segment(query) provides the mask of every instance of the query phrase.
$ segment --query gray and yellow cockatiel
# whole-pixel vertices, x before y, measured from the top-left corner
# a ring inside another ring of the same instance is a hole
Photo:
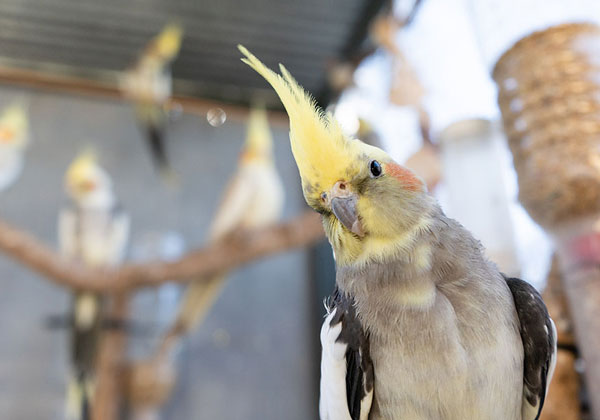
[[[215,241],[237,231],[256,229],[276,222],[280,218],[284,202],[284,192],[282,182],[274,164],[272,139],[265,110],[260,108],[254,108],[250,113],[247,136],[236,172],[230,181],[212,224],[209,241]],[[174,328],[173,333],[179,335],[194,329],[201,321],[219,294],[226,279],[226,272],[211,278],[191,283],[186,290]]]
[[[445,216],[433,197],[427,194],[423,182],[409,170],[396,163],[382,150],[345,136],[332,115],[321,112],[284,67],[280,67],[282,75],[275,74],[241,46],[246,62],[271,84],[284,104],[290,119],[291,146],[301,177],[306,202],[322,215],[324,228],[333,249],[337,268],[337,289],[327,304],[328,313],[321,331],[322,347],[320,416],[324,420],[531,420],[538,418],[553,371],[556,351],[556,331],[539,294],[533,287],[518,279],[507,279],[485,258],[480,244],[457,222]]]
[[[7,188],[13,183],[22,171],[25,151],[30,141],[29,121],[26,108],[22,103],[16,103],[4,109],[0,117],[0,190]]]
[[[97,163],[92,154],[86,153],[77,158],[68,168],[65,178],[65,185],[67,193],[72,202],[71,206],[62,210],[59,216],[59,243],[62,254],[68,258],[91,267],[110,267],[119,264],[123,259],[129,235],[129,218],[120,208],[115,197],[109,176]],[[94,391],[94,379],[96,355],[103,325],[102,308],[103,300],[101,296],[83,290],[73,293],[71,352],[72,371],[67,391],[67,419],[72,420],[87,420]]]
[[[170,171],[164,137],[167,121],[167,111],[165,107],[172,93],[172,79],[170,70],[171,64],[177,56],[179,51],[183,34],[182,28],[175,24],[168,24],[156,38],[151,41],[134,67],[126,72],[121,82],[122,90],[125,96],[133,102],[137,118],[141,128],[144,132],[154,161],[162,175],[170,176]]]

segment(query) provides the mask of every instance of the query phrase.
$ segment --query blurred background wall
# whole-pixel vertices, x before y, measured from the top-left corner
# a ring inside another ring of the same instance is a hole
[[[289,146],[287,121],[278,98],[262,79],[240,62],[236,45],[241,42],[273,69],[281,61],[320,104],[333,112],[347,134],[374,141],[425,178],[446,212],[474,232],[503,271],[523,277],[540,289],[546,282],[553,246],[547,234],[531,219],[518,200],[517,177],[496,104],[497,87],[489,76],[495,61],[514,41],[548,25],[585,19],[600,23],[598,0],[508,0],[245,0],[138,0],[132,1],[0,0],[0,109],[18,100],[28,108],[32,141],[25,154],[25,168],[12,186],[0,192],[0,218],[55,246],[58,211],[65,205],[63,173],[75,156],[90,144],[97,151],[102,165],[113,178],[116,192],[133,223],[127,260],[169,259],[205,244],[209,226],[229,177],[233,174],[244,138],[249,105],[260,101],[272,110],[270,121],[275,140],[276,164],[286,186],[285,220],[306,209]],[[335,277],[330,247],[324,242],[313,248],[281,254],[249,264],[233,274],[218,302],[195,334],[185,338],[175,353],[178,375],[173,395],[160,414],[164,419],[316,419],[319,360],[318,330],[323,311],[322,298],[329,294]],[[62,419],[69,354],[67,329],[47,326],[68,311],[70,300],[68,292],[0,255],[0,419]],[[167,150],[180,182],[174,189],[160,182],[130,103],[140,99],[122,92],[123,72],[137,70],[157,33],[169,22],[179,22],[185,31],[180,50],[158,72],[173,89],[157,103],[167,111]],[[132,330],[127,351],[131,360],[147,359],[157,347],[158,336],[174,315],[181,292],[180,285],[167,285],[136,294],[132,304]],[[586,405],[578,386],[571,387],[573,406]],[[575,384],[580,380],[572,356],[566,367]],[[561,325],[571,325],[566,314]]]
[[[169,133],[169,149],[180,173],[181,186],[172,190],[166,187],[156,177],[129,107],[118,101],[19,90],[3,87],[0,91],[0,107],[22,94],[28,95],[35,146],[29,152],[23,173],[18,182],[0,195],[0,206],[3,219],[22,227],[51,245],[56,245],[56,225],[59,208],[64,205],[63,176],[68,163],[88,144],[99,151],[100,161],[113,177],[117,194],[132,218],[130,257],[151,258],[146,249],[163,249],[199,246],[205,242],[207,229],[223,189],[237,162],[246,129],[244,121],[229,121],[221,127],[212,127],[206,119],[184,114]],[[228,419],[304,419],[316,416],[314,376],[314,333],[310,328],[308,265],[308,251],[294,251],[251,264],[232,275],[223,294],[199,331],[188,339],[179,355],[180,376],[173,398],[165,409],[165,419],[209,418]],[[62,419],[68,355],[67,331],[46,329],[45,322],[51,315],[67,314],[70,298],[64,290],[23,269],[7,258],[0,256],[0,419]],[[141,332],[133,335],[130,351],[136,356],[148,356],[157,331],[174,312],[178,286],[166,286],[167,290],[145,290],[135,299],[133,317]],[[285,218],[296,213],[305,206],[301,196],[299,179],[289,146],[286,126],[273,126],[277,166],[286,186]]]

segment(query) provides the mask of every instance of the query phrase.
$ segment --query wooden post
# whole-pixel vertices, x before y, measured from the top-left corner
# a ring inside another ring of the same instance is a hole
[[[122,371],[127,340],[125,332],[121,327],[104,331],[101,340],[97,366],[97,386],[92,407],[92,420],[115,420],[119,419],[119,414],[123,392],[122,383]],[[122,321],[127,319],[129,297],[128,293],[119,293],[112,296],[111,308],[107,312],[108,319],[116,321]]]
[[[574,352],[575,344],[572,329],[572,324],[569,314],[557,257],[555,254],[552,264],[552,268],[548,276],[546,287],[543,294],[543,298],[556,325],[559,345],[557,360],[554,374],[544,406],[540,420],[581,420],[581,413],[579,395],[579,376],[575,370],[575,364],[576,356]]]
[[[565,283],[565,291],[568,299],[575,328],[575,333],[579,349],[584,361],[587,392],[590,402],[593,418],[600,419],[600,266],[593,267],[571,268],[563,268]]]

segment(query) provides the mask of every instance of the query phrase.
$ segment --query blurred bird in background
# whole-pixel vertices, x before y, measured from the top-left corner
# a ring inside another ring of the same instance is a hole
[[[556,329],[538,292],[525,281],[506,277],[485,257],[480,243],[456,221],[446,217],[434,198],[428,194],[424,182],[408,169],[396,163],[382,150],[346,136],[333,116],[318,109],[310,97],[282,65],[278,76],[244,48],[240,47],[245,62],[265,78],[277,92],[289,115],[291,147],[301,176],[304,196],[308,204],[322,215],[325,232],[332,246],[336,263],[336,289],[327,304],[328,313],[321,330],[322,348],[320,415],[322,420],[470,419],[535,420],[539,418],[556,360]]]
[[[274,163],[272,138],[265,109],[254,108],[250,114],[246,140],[239,161],[237,170],[230,181],[212,224],[210,232],[210,241],[215,241],[235,232],[259,228],[276,222],[280,217],[284,201],[284,191],[282,182]],[[176,337],[189,332],[199,325],[219,294],[226,279],[226,272],[210,278],[190,283],[183,298],[177,318],[172,328],[167,334],[165,342],[169,343]]]
[[[382,147],[381,139],[379,135],[371,123],[366,119],[362,117],[359,117],[358,122],[358,129],[355,135],[356,137],[365,143],[377,147]]]
[[[129,218],[120,208],[114,193],[109,175],[98,165],[93,155],[88,152],[78,157],[68,168],[65,178],[65,187],[72,204],[60,212],[58,230],[61,253],[67,258],[90,267],[113,267],[123,260],[129,235]],[[71,342],[71,356],[72,370],[67,391],[67,420],[88,420],[94,392],[94,379],[96,355],[103,324],[102,312],[103,300],[102,296],[83,290],[77,290],[73,295],[71,322],[72,331]]]
[[[176,24],[168,24],[149,44],[133,68],[127,71],[121,81],[121,88],[125,97],[132,101],[140,128],[145,136],[152,155],[153,161],[163,178],[167,180],[172,179],[174,175],[169,164],[165,142],[165,133],[168,120],[167,103],[172,93],[172,86],[171,65],[179,53],[183,32],[182,28]]]
[[[6,189],[15,181],[22,171],[24,160],[24,153],[30,141],[30,133],[27,109],[25,105],[21,103],[16,103],[4,109],[0,118],[0,191]]]

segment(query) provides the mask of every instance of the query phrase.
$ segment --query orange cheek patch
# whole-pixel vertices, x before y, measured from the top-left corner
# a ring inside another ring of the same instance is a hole
[[[406,168],[402,166],[395,163],[389,163],[384,165],[384,171],[388,174],[396,179],[401,183],[404,188],[410,191],[423,191],[423,183],[413,172]]]
[[[90,192],[96,189],[96,184],[94,181],[88,180],[84,180],[86,181],[82,181],[79,185],[80,189],[81,190],[85,192]]]
[[[1,128],[0,131],[0,142],[5,143],[9,143],[13,138],[15,134],[14,131],[8,128]]]

